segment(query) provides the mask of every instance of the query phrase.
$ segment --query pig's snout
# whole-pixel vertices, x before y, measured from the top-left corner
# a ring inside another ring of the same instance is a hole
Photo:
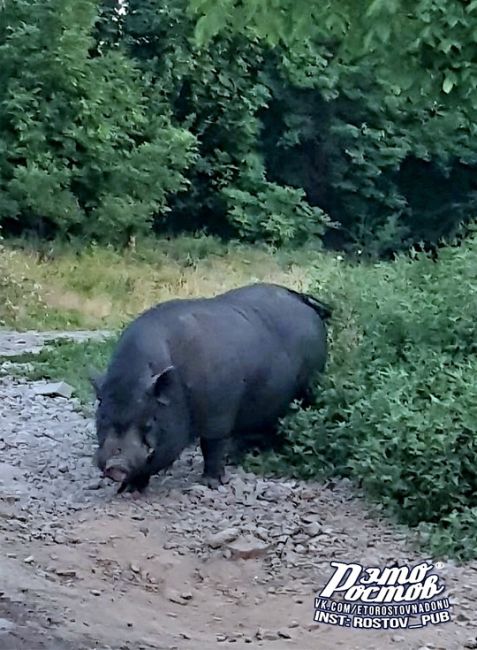
[[[103,476],[112,480],[116,482],[120,482],[121,483],[127,479],[128,474],[127,470],[123,467],[117,465],[117,463],[107,463],[103,471]]]
[[[127,477],[127,473],[126,470],[116,467],[112,467],[110,468],[106,468],[104,472],[104,477],[108,478],[116,482],[121,483],[125,481]]]

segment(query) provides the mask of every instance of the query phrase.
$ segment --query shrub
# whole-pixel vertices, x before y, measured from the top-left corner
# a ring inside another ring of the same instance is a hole
[[[415,262],[403,256],[394,264],[361,265],[359,269],[345,264],[327,279],[326,289],[337,305],[330,334],[331,352],[329,366],[316,391],[314,407],[294,412],[282,422],[286,445],[278,461],[281,467],[284,460],[296,475],[311,477],[337,474],[355,478],[372,497],[379,500],[404,523],[418,527],[436,552],[452,552],[461,558],[477,555],[477,435],[476,431],[477,413],[477,343],[475,317],[477,305],[477,239],[474,235],[463,248],[443,250],[439,263],[422,254]],[[323,281],[317,282],[319,294],[323,294]]]
[[[242,238],[247,241],[256,242],[261,240],[274,245],[292,244],[301,245],[309,240],[323,235],[329,220],[323,211],[307,204],[304,190],[280,185],[266,181],[263,172],[259,169],[254,169],[255,165],[250,165],[254,173],[244,173],[237,187],[225,187],[222,192],[227,208],[227,216],[230,223],[235,227]]]
[[[97,15],[97,2],[93,0],[54,0],[40,1],[10,0],[2,11],[0,60],[0,222],[21,231],[30,230],[45,235],[87,235],[91,238],[119,244],[125,244],[131,235],[149,231],[154,215],[167,211],[167,194],[185,188],[183,172],[193,158],[194,137],[187,131],[172,126],[164,107],[152,102],[153,91],[148,76],[140,73],[133,63],[117,49],[102,54],[96,51],[92,35]]]

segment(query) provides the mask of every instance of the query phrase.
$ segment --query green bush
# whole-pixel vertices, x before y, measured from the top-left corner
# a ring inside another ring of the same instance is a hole
[[[265,3],[262,17],[272,31],[289,18],[311,29],[303,43],[281,37],[274,48],[255,31],[229,22],[235,8],[247,6],[247,25],[256,16],[257,2],[210,3],[199,0],[131,0],[123,7],[114,0],[10,0],[0,4],[0,223],[4,233],[95,240],[120,246],[152,230],[173,233],[206,229],[217,235],[280,245],[324,238],[330,243],[381,258],[416,241],[448,238],[473,217],[477,203],[474,179],[477,162],[474,140],[476,110],[470,40],[476,8],[470,4],[467,11],[455,0],[444,13],[439,0],[425,0],[412,23],[397,11],[388,16],[385,2],[372,2],[373,10],[351,11],[324,3]],[[386,44],[375,40],[384,22],[403,42],[411,68],[392,57]],[[338,232],[327,232],[331,221],[341,226]],[[210,29],[216,36],[196,39]],[[200,17],[187,9],[198,4]],[[446,68],[452,50],[452,71]]]
[[[153,104],[150,80],[119,50],[109,50],[102,54],[96,51],[93,35],[98,3],[94,0],[10,0],[1,11],[0,44],[0,223],[12,229],[16,221],[20,231],[30,230],[41,235],[80,235],[117,244],[124,244],[132,234],[149,232],[155,214],[167,211],[167,195],[186,187],[183,172],[193,159],[194,137],[186,130],[172,127],[165,107]]]
[[[330,294],[337,305],[330,334],[331,354],[329,365],[316,390],[314,407],[292,413],[283,423],[286,444],[281,457],[274,460],[283,468],[283,461],[295,474],[309,478],[336,474],[355,478],[369,494],[383,503],[405,523],[419,528],[436,552],[450,552],[462,557],[477,556],[477,355],[477,335],[475,317],[477,309],[477,239],[475,235],[464,247],[444,250],[438,263],[423,255],[414,261],[402,256],[395,264],[349,266],[345,264],[323,283],[317,282],[317,295]]]
[[[339,238],[333,233],[334,242],[347,248],[360,248],[374,256],[385,256],[423,238],[432,241],[453,235],[461,223],[472,219],[477,205],[473,179],[477,161],[474,142],[477,101],[476,63],[471,54],[475,36],[476,4],[457,0],[423,0],[413,5],[413,12],[407,12],[405,0],[357,0],[353,2],[325,3],[318,0],[230,0],[224,4],[207,0],[188,0],[196,20],[196,37],[204,48],[218,40],[245,35],[262,45],[261,81],[269,88],[270,98],[260,116],[262,122],[261,141],[268,180],[305,190],[309,203],[320,208],[342,226]]]
[[[191,188],[186,192],[178,192],[172,201],[168,224],[173,229],[206,227],[212,232],[241,237],[248,241],[262,240],[275,243],[303,240],[323,233],[325,218],[322,211],[309,205],[304,190],[268,182],[263,157],[259,154],[260,112],[268,106],[270,92],[260,76],[267,51],[253,39],[225,35],[217,39],[206,48],[199,47],[193,38],[195,21],[187,16],[187,0],[131,0],[128,4],[129,10],[124,19],[125,40],[131,53],[142,68],[152,75],[157,88],[170,106],[176,121],[196,137],[198,144],[198,157],[187,173]]]
[[[308,56],[285,52],[266,67],[266,76],[272,97],[268,110],[261,113],[264,124],[262,135],[267,173],[271,181],[304,189],[309,203],[318,206],[340,225],[340,244],[351,249],[362,249],[374,257],[383,257],[392,251],[405,249],[420,239],[434,241],[454,235],[462,222],[466,222],[475,215],[476,197],[473,187],[473,171],[477,160],[472,143],[471,126],[462,106],[435,111],[435,97],[410,98],[405,92],[396,93],[393,84],[377,75],[378,58],[369,57],[355,65],[344,66],[333,54],[333,47],[322,41],[311,47]]]
[[[311,239],[321,237],[324,233],[329,220],[323,211],[308,204],[303,190],[272,183],[265,180],[263,172],[259,169],[244,174],[239,180],[236,187],[225,187],[222,192],[227,208],[227,218],[245,241],[257,242],[261,240],[272,245],[294,244],[301,245]]]

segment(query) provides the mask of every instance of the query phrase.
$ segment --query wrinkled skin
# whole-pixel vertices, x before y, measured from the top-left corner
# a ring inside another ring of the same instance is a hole
[[[143,491],[152,475],[170,466],[190,443],[199,438],[204,461],[204,478],[212,488],[223,482],[225,454],[233,442],[255,436],[272,436],[279,418],[284,416],[292,400],[306,397],[311,379],[324,369],[327,351],[324,321],[330,314],[329,309],[311,296],[301,294],[276,285],[262,283],[230,291],[211,299],[170,300],[146,311],[131,323],[122,334],[104,377],[93,380],[98,401],[96,420],[98,443],[95,461],[104,476],[120,484],[119,491]]]

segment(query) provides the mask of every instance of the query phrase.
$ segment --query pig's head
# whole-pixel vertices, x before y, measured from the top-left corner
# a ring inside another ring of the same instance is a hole
[[[96,427],[98,442],[98,448],[95,455],[95,463],[105,476],[121,484],[120,491],[129,486],[145,486],[151,474],[170,465],[178,456],[186,444],[187,426],[182,415],[181,403],[177,403],[175,372],[174,366],[169,366],[158,373],[147,373],[131,387],[130,383],[108,377],[103,380],[96,378],[93,382],[98,402],[96,413]]]

